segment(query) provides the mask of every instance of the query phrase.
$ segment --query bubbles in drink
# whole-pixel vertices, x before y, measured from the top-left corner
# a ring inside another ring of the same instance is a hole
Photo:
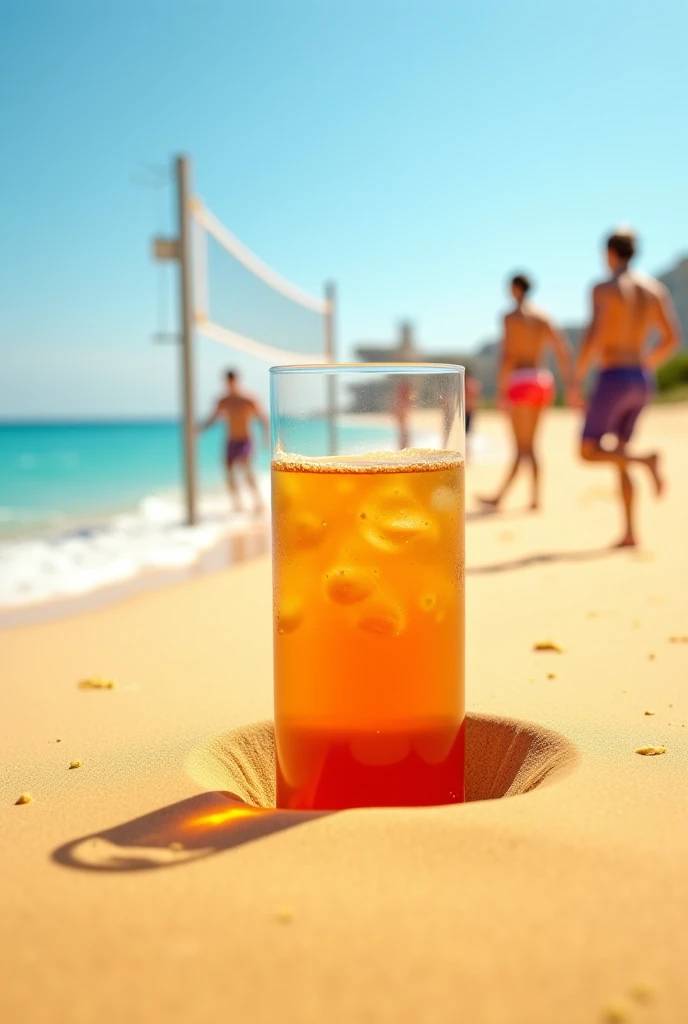
[[[376,569],[370,567],[348,565],[350,566],[339,566],[330,570],[326,575],[325,589],[328,597],[336,604],[347,605],[359,602],[371,595],[377,586],[379,575]]]

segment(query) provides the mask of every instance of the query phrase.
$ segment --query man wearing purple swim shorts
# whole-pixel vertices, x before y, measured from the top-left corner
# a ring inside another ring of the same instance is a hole
[[[599,364],[599,375],[590,400],[582,436],[581,455],[585,461],[611,463],[618,468],[625,527],[625,532],[617,547],[633,547],[636,543],[634,524],[634,488],[628,469],[633,462],[643,465],[651,475],[657,494],[662,494],[663,484],[657,451],[642,455],[631,455],[626,451],[637,420],[653,391],[654,370],[668,359],[680,343],[680,328],[669,293],[661,283],[628,268],[636,250],[636,237],[629,228],[619,228],[607,238],[606,254],[611,277],[593,288],[591,323],[582,341],[576,368],[577,384],[581,386],[588,370],[595,361]],[[614,448],[604,448],[601,441],[607,434],[617,438]],[[646,345],[650,334],[657,334],[659,339],[654,348],[647,350]]]
[[[199,432],[206,429],[219,419],[223,420],[226,426],[225,463],[228,485],[235,512],[243,512],[243,507],[237,477],[237,467],[242,470],[247,485],[253,493],[255,514],[263,513],[263,504],[251,464],[253,452],[253,444],[251,434],[251,424],[255,418],[261,423],[266,441],[268,440],[269,424],[268,418],[258,400],[242,391],[238,382],[238,373],[232,369],[226,372],[227,391],[219,400],[211,416],[199,428]]]

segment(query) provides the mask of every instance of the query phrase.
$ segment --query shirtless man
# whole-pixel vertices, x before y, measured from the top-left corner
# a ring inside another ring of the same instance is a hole
[[[551,404],[555,396],[555,383],[551,372],[542,365],[548,348],[552,349],[560,367],[568,391],[570,391],[572,362],[570,344],[545,313],[525,300],[532,283],[525,274],[517,274],[511,279],[510,288],[516,307],[504,317],[504,332],[497,383],[497,405],[509,413],[514,441],[514,459],[505,481],[495,497],[480,499],[486,507],[497,509],[514,480],[522,463],[527,461],[532,473],[532,491],[531,510],[539,508],[539,467],[534,448],[535,435],[543,410]]]
[[[653,371],[668,359],[680,343],[680,327],[667,289],[657,281],[628,269],[637,247],[635,235],[629,228],[619,228],[607,239],[607,263],[612,273],[609,279],[595,286],[592,293],[592,320],[581,344],[576,367],[577,380],[580,385],[593,362],[599,362],[600,371],[588,408],[581,445],[581,456],[586,461],[611,463],[618,469],[625,528],[619,547],[635,546],[636,542],[633,518],[633,485],[628,470],[632,463],[643,465],[649,472],[658,495],[663,487],[657,452],[632,456],[625,451],[638,417],[651,395]],[[614,449],[604,449],[600,442],[606,434],[616,435],[617,443]],[[655,347],[647,352],[646,345],[650,332],[657,332],[659,339]]]
[[[260,421],[266,441],[269,435],[269,421],[259,402],[251,396],[244,393],[238,383],[238,373],[232,369],[226,372],[227,392],[219,399],[211,416],[199,428],[199,432],[207,429],[220,418],[226,423],[225,463],[229,490],[232,498],[234,511],[242,513],[243,507],[237,481],[237,466],[243,470],[244,478],[254,497],[254,508],[256,515],[263,512],[263,504],[251,464],[253,445],[251,434],[251,425],[254,418]]]

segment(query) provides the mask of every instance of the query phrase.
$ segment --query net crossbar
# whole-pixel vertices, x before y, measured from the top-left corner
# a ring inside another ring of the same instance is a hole
[[[326,361],[325,353],[326,319],[332,312],[328,300],[311,296],[287,280],[266,264],[237,238],[196,198],[191,201],[193,269],[194,316],[196,330],[205,337],[269,362],[309,363]]]

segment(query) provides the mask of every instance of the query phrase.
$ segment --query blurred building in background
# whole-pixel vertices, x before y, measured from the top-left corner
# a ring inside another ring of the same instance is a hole
[[[472,362],[473,357],[468,357],[458,352],[429,352],[419,346],[417,342],[413,325],[406,320],[399,325],[399,334],[396,342],[361,342],[356,345],[355,351],[358,361],[366,363],[406,362],[446,363],[466,365],[466,360]],[[391,386],[389,380],[358,386],[353,393],[352,412],[374,412],[389,410],[391,401]]]

